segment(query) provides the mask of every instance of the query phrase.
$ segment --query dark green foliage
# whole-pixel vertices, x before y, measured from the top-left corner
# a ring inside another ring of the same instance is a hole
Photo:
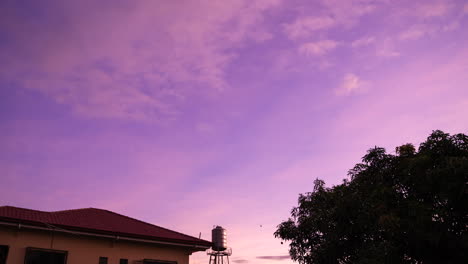
[[[342,184],[326,189],[323,181],[316,179],[313,192],[299,195],[298,206],[291,211],[292,217],[278,226],[275,236],[290,242],[290,254],[293,260],[304,263],[468,263],[468,137],[463,134],[451,135],[435,130],[420,147],[417,152],[413,144],[406,144],[396,148],[396,155],[387,154],[383,148],[370,149],[359,164],[349,171],[350,181],[346,180]]]

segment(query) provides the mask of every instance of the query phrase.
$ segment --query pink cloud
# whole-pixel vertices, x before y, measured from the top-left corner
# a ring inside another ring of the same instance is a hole
[[[375,11],[378,7],[386,2],[386,0],[351,0],[347,1],[335,0],[323,0],[322,3],[324,5],[337,21],[340,24],[346,27],[350,27],[355,26],[359,19],[364,15],[369,14]]]
[[[389,58],[395,58],[400,56],[401,54],[400,52],[396,50],[394,40],[390,38],[386,38],[378,43],[376,46],[376,54],[378,57]]]
[[[442,31],[447,32],[453,31],[459,28],[460,26],[460,22],[458,21],[454,21],[442,27]]]
[[[289,24],[284,24],[284,30],[288,37],[292,39],[308,37],[315,31],[322,30],[329,28],[335,25],[336,21],[332,17],[326,16],[322,16],[320,17],[302,17],[298,18],[293,22]]]
[[[452,1],[448,1],[444,0],[446,1],[440,1],[426,2],[415,9],[415,11],[417,15],[425,18],[438,17],[444,16],[448,14],[453,7]]]
[[[366,90],[369,86],[369,82],[363,80],[355,74],[351,73],[347,73],[344,77],[340,87],[335,90],[335,94],[340,96],[344,96],[353,94],[358,92],[362,92]]]
[[[399,34],[399,39],[402,40],[416,40],[428,35],[435,33],[438,29],[436,27],[432,27],[428,25],[416,25],[404,31]]]
[[[284,25],[284,31],[290,39],[306,38],[312,36],[315,32],[322,31],[337,26],[342,26],[346,28],[352,27],[357,23],[361,16],[371,13],[376,10],[379,5],[386,1],[380,0],[377,1],[373,0],[352,0],[348,1],[334,0],[323,0],[318,2],[323,8],[322,12],[316,12],[316,5],[310,5],[309,8],[305,7],[306,10],[310,8],[310,13],[319,13],[314,15],[300,16],[293,21]]]
[[[351,46],[354,48],[362,47],[370,45],[376,42],[375,37],[371,37],[373,36],[369,37],[366,37],[355,40],[351,43]]]
[[[303,43],[299,48],[299,52],[307,56],[317,56],[324,55],[334,49],[339,45],[339,43],[333,40],[322,40],[322,41]]]

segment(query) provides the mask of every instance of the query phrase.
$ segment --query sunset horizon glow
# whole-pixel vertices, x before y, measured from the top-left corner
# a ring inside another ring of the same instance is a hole
[[[379,146],[394,154],[396,147],[406,143],[418,145],[436,129],[452,134],[468,132],[468,2],[461,0],[390,1],[386,0],[343,0],[133,1],[7,1],[0,2],[0,132],[0,204],[47,211],[94,207],[109,210],[197,237],[210,240],[212,226],[219,225],[227,229],[229,247],[233,248],[232,263],[293,263],[288,256],[288,245],[272,236],[278,224],[287,219],[300,193],[313,191],[313,181],[319,177],[329,186],[339,184],[370,147]],[[209,257],[202,252],[190,256],[190,264],[208,263]]]

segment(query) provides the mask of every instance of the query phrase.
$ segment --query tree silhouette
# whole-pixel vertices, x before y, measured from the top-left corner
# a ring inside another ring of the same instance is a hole
[[[326,188],[323,181],[316,179],[313,192],[298,195],[298,206],[292,209],[291,218],[278,226],[275,236],[290,242],[290,254],[293,260],[304,263],[468,263],[468,138],[465,134],[450,135],[438,130],[432,133],[417,151],[412,144],[406,144],[396,148],[396,155],[387,154],[385,149],[377,147],[370,149],[359,164],[355,165],[349,172],[350,179],[332,188]]]

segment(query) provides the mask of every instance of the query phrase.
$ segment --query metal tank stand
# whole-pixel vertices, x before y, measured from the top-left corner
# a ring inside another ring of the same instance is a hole
[[[232,249],[230,248],[227,249],[223,251],[220,251],[208,250],[207,253],[210,257],[209,264],[229,264],[229,257],[232,253]],[[226,262],[224,262],[224,257],[226,260]]]

